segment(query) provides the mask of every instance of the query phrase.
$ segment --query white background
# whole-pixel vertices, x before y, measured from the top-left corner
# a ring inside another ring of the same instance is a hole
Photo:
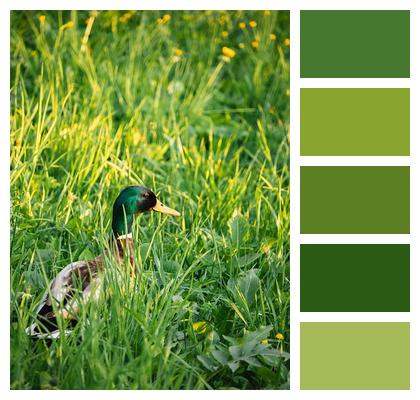
[[[252,398],[258,396],[268,399],[348,399],[359,398],[373,399],[420,398],[420,374],[419,357],[420,291],[416,291],[420,268],[418,243],[420,224],[418,208],[420,175],[419,166],[420,153],[419,124],[420,101],[419,94],[419,47],[420,6],[416,0],[379,0],[327,1],[323,0],[257,1],[239,0],[185,1],[155,1],[151,2],[128,0],[77,0],[71,1],[1,0],[0,35],[1,74],[0,85],[0,185],[1,267],[0,292],[1,296],[0,333],[0,350],[1,360],[0,381],[1,399],[15,398],[20,399],[72,399],[76,396],[105,399],[118,398],[183,399],[194,398],[209,399],[214,397],[232,399]],[[9,54],[10,25],[9,14],[11,9],[195,9],[244,9],[291,10],[291,217],[291,391],[219,391],[215,394],[209,391],[121,391],[117,394],[113,391],[86,391],[82,393],[71,391],[33,391],[29,393],[22,391],[9,391],[9,252],[9,210],[10,206],[9,175]],[[299,165],[411,165],[411,235],[299,235]],[[299,243],[411,243],[411,313],[299,313]],[[411,391],[299,391],[299,325],[300,321],[411,321]],[[411,157],[299,157],[299,89],[302,87],[411,87]],[[411,10],[411,79],[299,79],[299,13],[300,9],[398,9]]]

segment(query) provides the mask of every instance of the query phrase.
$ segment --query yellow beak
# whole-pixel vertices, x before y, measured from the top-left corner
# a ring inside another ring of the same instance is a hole
[[[179,216],[181,215],[179,212],[164,205],[158,200],[157,201],[156,206],[152,207],[152,210],[166,214],[174,216]]]

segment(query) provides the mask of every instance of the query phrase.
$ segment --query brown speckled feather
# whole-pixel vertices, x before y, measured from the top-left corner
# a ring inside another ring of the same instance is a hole
[[[37,322],[33,324],[27,329],[27,333],[35,337],[39,338],[43,337],[54,338],[59,336],[57,321],[58,314],[63,318],[71,320],[71,324],[76,323],[75,318],[79,310],[79,302],[85,303],[92,297],[97,299],[100,293],[101,279],[101,273],[104,267],[103,255],[101,255],[92,260],[86,261],[79,261],[69,264],[62,270],[50,284],[49,288],[37,310]],[[111,253],[120,265],[123,265],[126,258],[128,257],[131,267],[131,274],[134,274],[134,244],[131,237],[124,237],[110,243]]]

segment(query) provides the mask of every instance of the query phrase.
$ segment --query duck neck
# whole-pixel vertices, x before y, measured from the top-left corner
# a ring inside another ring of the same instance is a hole
[[[121,237],[132,238],[132,228],[134,221],[134,214],[126,214],[122,208],[119,210],[114,209],[112,223],[112,228],[115,239]]]

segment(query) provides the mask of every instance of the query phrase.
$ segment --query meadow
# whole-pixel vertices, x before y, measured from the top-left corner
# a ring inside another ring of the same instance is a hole
[[[11,343],[11,389],[288,389],[289,381],[289,13],[269,11],[174,11],[144,11],[58,12],[24,11],[11,14],[11,165],[10,174],[11,196]],[[66,264],[79,259],[89,259],[101,253],[109,237],[113,201],[124,186],[139,184],[150,187],[165,204],[180,211],[182,217],[174,218],[155,213],[140,215],[135,226],[137,275],[117,281],[111,259],[101,300],[83,307],[73,333],[51,342],[31,339],[25,333],[48,283]]]

